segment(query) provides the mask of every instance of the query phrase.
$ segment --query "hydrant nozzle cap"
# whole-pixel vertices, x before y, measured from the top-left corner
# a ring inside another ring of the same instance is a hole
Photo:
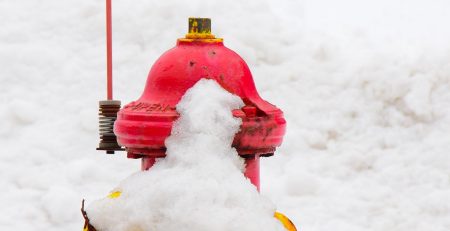
[[[211,32],[211,19],[209,18],[189,18],[188,24],[189,26],[188,35],[187,33],[186,38],[191,39],[214,39],[215,37]]]

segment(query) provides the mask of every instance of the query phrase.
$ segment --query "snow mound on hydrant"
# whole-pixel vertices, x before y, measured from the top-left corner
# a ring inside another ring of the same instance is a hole
[[[254,186],[243,175],[244,163],[235,150],[231,145],[235,134],[239,129],[242,120],[232,117],[232,110],[243,106],[242,99],[224,90],[214,80],[200,80],[194,87],[187,91],[177,106],[180,117],[176,122],[173,127],[171,136],[166,140],[167,157],[157,161],[150,171],[139,172],[127,178],[117,187],[113,191],[120,191],[121,195],[115,199],[107,197],[94,202],[88,207],[87,212],[92,225],[99,231],[139,231],[162,230],[166,231],[193,230],[247,230],[251,231],[258,230],[283,230],[281,224],[273,218],[275,210],[274,206],[270,201],[259,194]]]

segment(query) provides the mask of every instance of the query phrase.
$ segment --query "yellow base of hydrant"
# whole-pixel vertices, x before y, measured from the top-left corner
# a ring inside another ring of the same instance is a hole
[[[289,218],[283,214],[279,212],[275,212],[274,217],[281,222],[287,231],[297,231],[296,227],[295,226]],[[96,229],[89,223],[89,219],[84,209],[84,200],[83,200],[81,209],[85,222],[83,229],[83,231],[96,231]],[[121,192],[119,191],[115,191],[110,193],[107,197],[111,199],[113,199],[117,198],[121,196]]]
[[[275,212],[274,217],[280,221],[286,229],[288,231],[297,231],[297,230],[295,226],[290,219],[283,214],[278,212]]]

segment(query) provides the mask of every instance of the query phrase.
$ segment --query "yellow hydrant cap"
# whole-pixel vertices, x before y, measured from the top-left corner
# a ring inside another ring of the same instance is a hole
[[[211,32],[211,19],[209,18],[197,18],[191,17],[193,18],[189,18],[188,24],[189,24],[188,34],[186,34],[185,38],[190,39],[214,39],[215,37]]]

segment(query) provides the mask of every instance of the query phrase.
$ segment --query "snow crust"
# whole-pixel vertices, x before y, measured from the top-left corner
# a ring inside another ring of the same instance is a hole
[[[213,80],[202,79],[195,86],[188,90],[176,107],[181,116],[175,123],[170,137],[166,140],[167,152],[167,157],[158,160],[149,171],[139,172],[124,180],[113,192],[120,191],[122,196],[115,198],[105,198],[94,202],[88,208],[87,212],[92,225],[97,229],[103,231],[165,230],[169,231],[184,230],[224,230],[260,230],[265,231],[284,230],[280,222],[273,217],[275,212],[274,205],[258,193],[256,189],[243,174],[244,164],[243,160],[231,146],[235,134],[239,129],[241,120],[232,116],[232,110],[240,108],[243,104],[241,99],[223,89]]]
[[[283,110],[287,121],[287,133],[283,143],[274,156],[261,161],[261,193],[268,198],[303,231],[397,231],[450,231],[450,26],[450,2],[443,0],[385,0],[371,1],[349,0],[284,0],[208,1],[113,0],[114,96],[124,104],[138,98],[144,88],[149,68],[162,53],[175,45],[175,39],[187,33],[187,20],[189,16],[211,17],[213,34],[224,38],[224,43],[243,57],[250,67],[260,96]],[[121,153],[109,156],[95,150],[98,143],[97,126],[97,101],[105,99],[105,52],[104,1],[78,0],[13,1],[0,0],[0,230],[41,231],[80,230],[83,223],[79,210],[82,197],[90,202],[105,195],[119,182],[140,168],[139,161],[128,159]]]

